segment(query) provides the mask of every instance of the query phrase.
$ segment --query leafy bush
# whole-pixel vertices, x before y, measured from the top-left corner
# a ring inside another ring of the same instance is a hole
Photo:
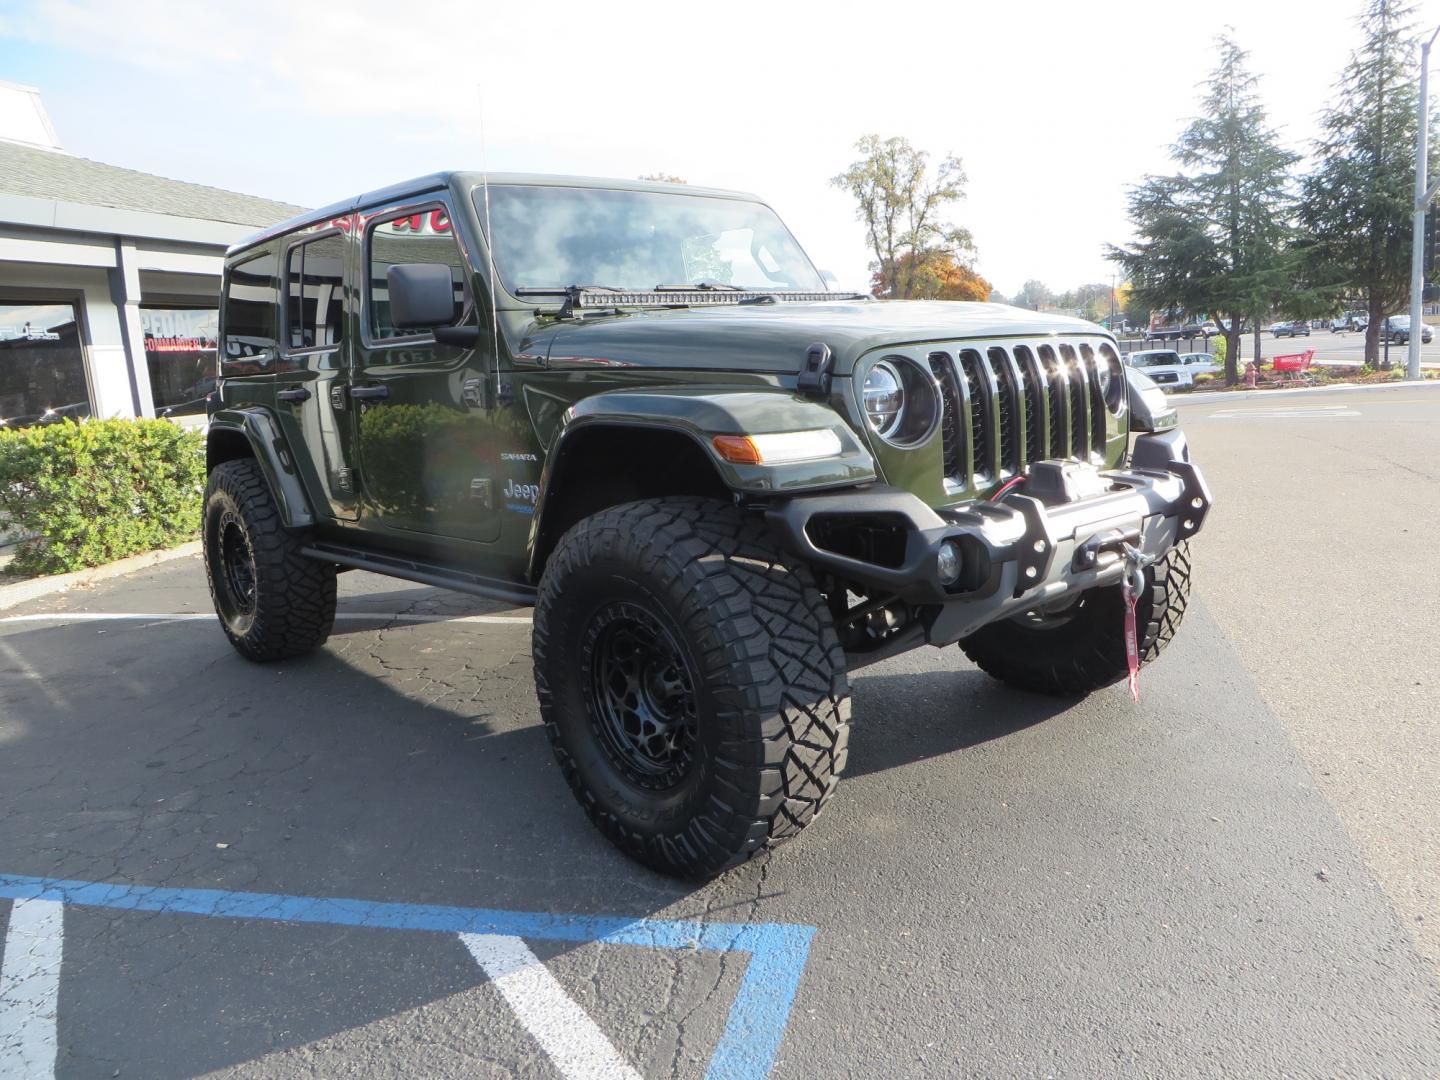
[[[1215,359],[1215,363],[1223,369],[1225,364],[1227,353],[1227,343],[1225,337],[1217,335],[1211,344],[1211,351]]]
[[[129,555],[186,542],[198,533],[205,480],[204,439],[198,431],[183,429],[166,420],[95,420],[0,431],[0,515],[9,530],[27,538],[18,547],[12,570],[21,573],[59,573],[104,563]]]

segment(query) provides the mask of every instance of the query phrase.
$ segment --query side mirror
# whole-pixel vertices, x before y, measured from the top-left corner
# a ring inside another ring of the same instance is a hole
[[[820,276],[828,291],[839,291],[838,284],[838,278],[834,273],[828,270],[820,270]]]
[[[438,263],[418,263],[414,264],[393,264],[386,270],[391,324],[398,329],[426,330],[451,324],[456,320],[455,294],[450,266]]]

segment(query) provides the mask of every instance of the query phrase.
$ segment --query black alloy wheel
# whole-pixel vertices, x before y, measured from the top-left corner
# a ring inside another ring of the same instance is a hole
[[[665,791],[675,787],[687,777],[695,758],[699,722],[693,668],[676,638],[651,612],[632,602],[618,602],[604,606],[591,617],[583,641],[581,660],[583,684],[589,688],[587,707],[591,724],[613,765],[634,785],[650,791]]]
[[[215,603],[222,618],[235,632],[244,633],[243,627],[254,617],[256,602],[256,572],[254,554],[242,523],[235,511],[227,510],[218,521],[218,548],[220,571],[216,576]]]

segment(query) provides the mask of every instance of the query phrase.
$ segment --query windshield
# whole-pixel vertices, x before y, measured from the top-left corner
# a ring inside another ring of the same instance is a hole
[[[501,280],[508,290],[593,285],[636,291],[652,290],[660,285],[694,285],[701,282],[750,290],[824,291],[827,286],[774,211],[761,204],[733,199],[660,192],[542,186],[496,185],[489,187],[489,216],[494,260]],[[486,220],[485,191],[480,187],[473,193],[481,222]]]
[[[1131,365],[1139,367],[1174,365],[1179,363],[1179,357],[1178,353],[1171,351],[1136,353],[1130,359]]]

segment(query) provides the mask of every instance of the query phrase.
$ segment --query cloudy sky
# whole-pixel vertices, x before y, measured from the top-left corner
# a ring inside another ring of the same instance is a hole
[[[521,5],[454,0],[325,3],[306,0],[0,0],[0,79],[39,86],[65,149],[101,161],[307,205],[321,204],[406,177],[447,168],[482,168],[629,177],[665,171],[694,183],[756,191],[772,202],[816,260],[850,286],[864,285],[868,255],[848,197],[827,183],[853,159],[853,141],[863,133],[899,134],[935,154],[958,153],[969,176],[968,197],[952,214],[976,236],[980,270],[1007,294],[1033,276],[1058,289],[1110,277],[1102,245],[1127,239],[1124,188],[1145,173],[1167,168],[1166,150],[1196,106],[1197,85],[1213,63],[1212,37],[1229,25],[1249,50],[1277,127],[1302,152],[1352,43],[1359,0],[1245,0],[991,3],[846,2],[610,3],[557,0]],[[1440,22],[1440,0],[1420,4],[1421,22]]]

